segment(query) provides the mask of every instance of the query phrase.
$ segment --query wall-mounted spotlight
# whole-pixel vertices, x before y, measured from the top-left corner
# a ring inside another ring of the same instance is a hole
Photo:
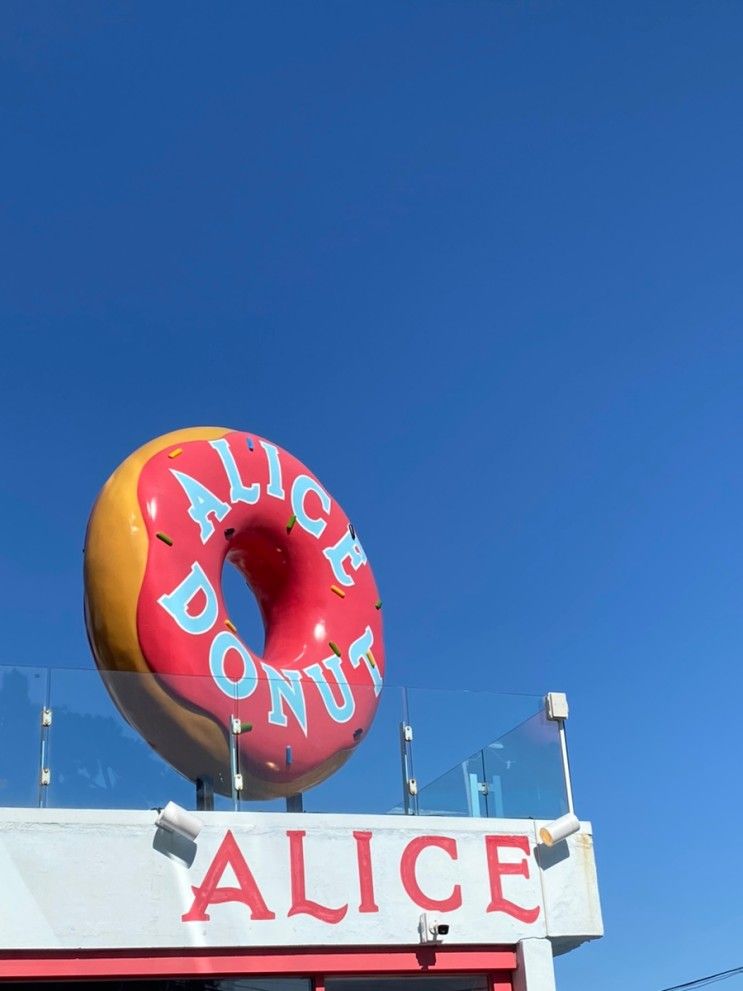
[[[449,934],[450,928],[449,923],[441,923],[436,917],[427,915],[425,913],[420,916],[418,927],[421,943],[439,943],[443,937]]]
[[[197,818],[175,803],[171,801],[160,811],[155,824],[168,832],[175,833],[194,842],[202,828],[202,822]]]
[[[579,831],[580,827],[580,823],[577,817],[571,812],[547,824],[539,829],[539,835],[541,842],[547,846],[552,846],[556,843]]]

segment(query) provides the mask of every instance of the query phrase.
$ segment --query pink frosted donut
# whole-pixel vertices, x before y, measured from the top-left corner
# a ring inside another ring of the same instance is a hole
[[[194,428],[159,437],[130,456],[113,474],[99,496],[89,522],[85,557],[86,617],[92,650],[112,695],[127,718],[170,763],[193,780],[210,776],[217,791],[231,791],[229,743],[233,716],[243,725],[237,738],[244,797],[291,795],[318,783],[340,766],[365,737],[375,713],[385,670],[379,595],[363,547],[343,510],[305,466],[287,452],[258,436],[219,428]],[[225,560],[239,568],[257,598],[265,625],[265,649],[261,657],[243,641],[225,606],[220,582]]]

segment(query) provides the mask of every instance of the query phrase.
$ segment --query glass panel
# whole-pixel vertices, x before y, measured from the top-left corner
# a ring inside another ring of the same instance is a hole
[[[413,727],[411,776],[418,781],[418,812],[425,815],[555,818],[567,810],[558,724],[546,719],[541,697],[502,696],[485,693],[389,688],[380,691],[376,716],[365,735],[354,722],[355,714],[338,729],[348,737],[350,757],[333,775],[301,797],[308,812],[402,813],[402,781],[399,728],[402,721]],[[0,667],[0,804],[36,807],[41,792],[49,806],[148,809],[162,806],[170,799],[191,810],[196,806],[196,787],[153,749],[156,745],[171,753],[188,744],[188,739],[157,736],[168,732],[151,701],[152,685],[181,700],[201,698],[215,686],[193,678],[169,679],[167,684],[151,675],[108,674],[106,686],[97,670],[44,669]],[[286,799],[258,801],[232,797],[232,768],[228,762],[219,767],[205,758],[203,775],[213,774],[215,810],[285,811]],[[264,717],[270,692],[264,683],[247,699],[222,702],[224,753],[229,754],[232,740],[230,715],[247,724],[256,719],[256,704]],[[152,745],[121,715],[112,697],[148,716],[146,731]],[[374,686],[350,686],[357,710],[363,708],[363,692],[373,696]],[[51,785],[40,790],[41,747],[45,745],[44,765],[51,769]],[[42,732],[41,713],[45,704],[52,708],[52,726]],[[298,754],[285,750],[277,758],[296,763]],[[298,718],[287,701],[284,710],[289,721]],[[342,693],[336,684],[332,692],[340,706]],[[244,748],[251,739],[242,735]]]
[[[486,817],[488,813],[487,798],[484,788],[485,775],[482,750],[420,790],[418,794],[418,814],[425,815],[457,816],[472,817]]]
[[[542,698],[526,696],[499,696],[471,693],[434,693],[410,690],[410,719],[414,734],[413,756],[418,784],[418,813],[426,815],[483,816],[498,818],[555,818],[567,810],[558,723],[546,719]],[[454,746],[480,739],[490,731],[495,735],[468,759],[426,782],[426,771],[438,763],[442,754],[449,756]],[[452,734],[440,731],[451,725],[456,729]]]
[[[401,799],[402,781],[399,736],[399,728],[403,718],[403,697],[401,688],[382,688],[375,717],[366,734],[361,736],[346,764],[319,785],[304,794],[304,811],[384,814]],[[358,702],[364,693],[371,700],[375,689],[354,685],[353,691]],[[353,734],[353,720],[348,723],[350,742]]]
[[[244,728],[238,741],[237,770],[249,777],[251,769],[249,763],[239,755],[248,752],[259,728],[256,716],[257,706],[255,694],[250,697],[234,701],[234,710]],[[238,806],[242,811],[257,812],[286,812],[286,799],[282,797],[258,799],[249,797],[249,789],[238,797]],[[261,711],[263,720],[267,719],[269,703],[269,680],[263,677],[255,692],[262,693]],[[293,718],[291,712],[287,710],[287,719]],[[282,754],[283,759],[286,760],[286,754]]]
[[[225,762],[215,767],[211,758],[205,758],[203,768],[194,762],[192,773],[194,781],[172,768],[173,773],[183,780],[192,793],[188,799],[179,803],[188,808],[195,808],[196,800],[197,781],[201,780],[205,793],[211,788],[214,811],[235,811],[240,809],[239,798],[236,803],[232,788],[233,772],[230,762],[230,753],[233,739],[231,721],[231,716],[239,716],[239,704],[235,698],[223,698],[226,684],[222,687],[219,697],[222,704],[220,712],[224,722],[218,731],[224,742],[221,754]],[[157,679],[157,685],[182,705],[193,709],[195,717],[206,718],[193,700],[209,698],[209,692],[215,691],[212,676],[175,675],[168,678],[167,683],[162,679]],[[167,752],[181,753],[184,742],[180,737],[175,739],[161,727]],[[208,718],[208,723],[213,723],[216,730],[216,722]],[[233,696],[237,692],[233,685]],[[162,758],[167,767],[171,766]]]
[[[547,719],[543,709],[484,749],[485,781],[487,785],[488,815],[493,817],[554,819],[568,811],[562,762],[558,723]]]
[[[418,689],[407,689],[409,720],[413,730],[413,774],[420,789],[443,775],[469,755],[473,755],[536,713],[543,710],[543,699],[537,696],[503,695],[465,691],[446,691]]]
[[[53,720],[50,736],[50,766],[52,771],[48,797],[49,807],[146,809],[163,806],[169,799],[191,809],[194,804],[194,787],[164,761],[123,717],[115,706],[98,672],[55,669],[51,671],[51,700]],[[146,676],[121,674],[109,676],[117,692],[135,692]]]
[[[330,679],[329,692],[340,705],[343,698],[353,700],[354,712],[346,722],[338,723],[338,738],[350,754],[345,764],[315,787],[306,788],[299,798],[303,811],[314,812],[342,811],[349,813],[375,812],[383,814],[400,794],[399,724],[402,718],[401,689],[383,689],[378,699],[372,685],[338,685]],[[301,733],[290,733],[293,743],[282,747],[272,768],[280,781],[285,770],[292,766],[295,770],[303,755],[301,749],[305,739]],[[258,800],[245,797],[240,806],[247,811],[286,811],[288,806],[298,807],[297,798],[281,798],[270,800]],[[256,704],[253,696],[236,704],[241,722],[251,725],[255,718]],[[376,715],[365,735],[355,715],[358,710],[366,710],[376,705]],[[288,725],[298,730],[297,716],[288,700],[284,699],[280,704]],[[303,683],[308,712],[311,694],[318,690],[309,679]],[[255,726],[242,741],[242,750],[250,746],[252,734],[260,728]],[[258,691],[269,693],[268,683],[259,685]],[[249,764],[243,760],[241,770],[249,773]]]
[[[47,694],[47,671],[43,669],[19,667],[2,667],[0,671],[0,804],[4,806],[35,807],[39,802],[41,729],[41,717]]]

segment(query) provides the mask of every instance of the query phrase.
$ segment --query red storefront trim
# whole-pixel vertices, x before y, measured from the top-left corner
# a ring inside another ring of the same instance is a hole
[[[511,991],[511,973],[516,967],[516,954],[511,948],[457,948],[420,946],[416,948],[325,948],[321,949],[294,948],[290,951],[279,951],[274,948],[236,950],[155,950],[26,952],[18,951],[0,954],[0,980],[21,979],[89,978],[226,977],[250,974],[297,976],[318,976],[447,973],[447,972],[491,974],[490,991]]]

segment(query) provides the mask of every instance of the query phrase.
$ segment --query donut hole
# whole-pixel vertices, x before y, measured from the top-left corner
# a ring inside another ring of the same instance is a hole
[[[257,600],[244,575],[237,565],[228,560],[224,563],[222,577],[222,595],[230,619],[237,628],[240,637],[247,646],[255,653],[262,655],[265,647],[265,628]],[[243,674],[241,657],[234,651],[230,651],[225,659],[226,666],[233,665],[226,670],[227,677],[238,680]]]

